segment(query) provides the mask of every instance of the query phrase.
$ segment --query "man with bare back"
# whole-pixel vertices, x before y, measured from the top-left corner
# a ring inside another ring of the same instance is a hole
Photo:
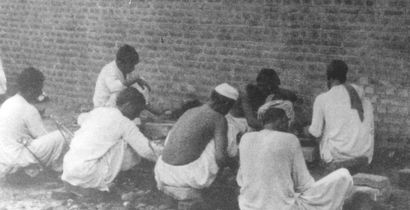
[[[228,84],[224,83],[216,87],[213,91],[209,102],[201,106],[189,110],[180,117],[168,135],[162,155],[158,160],[155,169],[155,176],[159,190],[165,186],[193,188],[196,189],[202,189],[210,186],[216,177],[218,170],[225,165],[227,138],[227,122],[225,116],[229,111],[237,99],[239,94],[237,90]]]

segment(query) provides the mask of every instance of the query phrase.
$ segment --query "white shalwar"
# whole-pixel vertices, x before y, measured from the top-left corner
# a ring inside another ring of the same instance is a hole
[[[346,89],[343,85],[338,85],[333,87],[328,91],[319,95],[315,100],[313,107],[312,123],[308,131],[315,137],[323,136],[320,145],[320,152],[321,158],[324,162],[329,163],[333,161],[343,161],[362,156],[367,156],[370,164],[372,160],[374,149],[374,124],[373,109],[370,101],[363,97],[363,89],[355,85],[352,85],[358,94],[362,102],[364,114],[364,118],[363,123],[360,119],[357,110],[351,108],[351,104],[350,97]]]
[[[68,144],[59,131],[47,133],[38,110],[17,93],[16,95],[6,100],[2,105],[0,109],[0,177],[13,172],[20,168],[26,167],[32,164],[39,164],[37,160],[23,145],[18,142],[21,139],[28,139],[30,143],[28,147],[41,161],[46,166],[56,171],[62,171],[62,162],[64,155],[68,148]]]
[[[186,165],[176,166],[165,163],[162,159],[162,157],[159,158],[154,169],[157,185],[160,190],[165,186],[180,187],[187,188],[202,189],[208,187],[212,184],[215,179],[218,172],[219,168],[216,162],[215,155],[215,145],[214,140],[211,140],[206,147],[198,159]]]
[[[103,67],[97,79],[93,100],[94,107],[115,107],[116,103],[116,99],[120,91],[126,89],[126,86],[124,85],[125,79],[124,75],[119,69],[116,64],[115,60],[114,60]],[[146,87],[142,87],[136,83],[131,86],[137,89],[143,94],[145,99],[148,104],[149,101],[149,92]]]
[[[157,158],[155,152],[151,149],[149,140],[143,135],[133,122],[124,116],[117,108],[111,107],[100,107],[93,110],[80,120],[81,124],[80,130],[76,131],[70,145],[70,149],[64,159],[62,180],[67,182],[72,185],[84,188],[92,188],[104,191],[109,191],[109,186],[121,170],[129,170],[140,162],[141,156],[155,162]]]
[[[2,61],[0,58],[0,95],[6,94],[7,88],[7,82],[5,74],[2,63]]]
[[[266,130],[258,131],[245,134],[241,140],[240,145],[240,166],[237,177],[237,182],[240,187],[239,204],[241,210],[295,210],[299,209],[310,210],[341,210],[345,199],[350,195],[353,185],[353,181],[347,169],[340,169],[333,172],[327,176],[315,182],[308,170],[304,159],[300,144],[296,136],[288,133]]]

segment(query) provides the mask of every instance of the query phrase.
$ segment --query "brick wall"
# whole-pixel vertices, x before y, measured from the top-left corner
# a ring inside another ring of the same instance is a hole
[[[135,46],[140,53],[141,62],[137,67],[141,74],[152,84],[155,96],[161,104],[168,103],[175,106],[192,84],[203,98],[207,96],[211,87],[226,80],[237,86],[253,81],[258,70],[263,67],[272,67],[278,71],[285,87],[295,90],[304,100],[303,105],[305,110],[309,110],[314,96],[325,90],[325,65],[332,58],[344,59],[350,67],[349,80],[358,81],[366,87],[366,92],[371,99],[375,108],[377,144],[400,147],[410,140],[409,96],[410,60],[410,2],[405,0],[194,0],[4,0],[0,3],[0,42],[1,54],[11,87],[17,73],[25,67],[32,65],[42,70],[47,75],[46,91],[60,102],[76,108],[81,104],[90,104],[96,77],[103,65],[114,59],[116,48],[125,42]]]

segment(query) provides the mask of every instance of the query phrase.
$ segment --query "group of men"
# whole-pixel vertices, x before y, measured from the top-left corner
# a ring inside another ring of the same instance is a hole
[[[345,199],[352,190],[352,178],[348,170],[343,168],[336,170],[316,182],[307,169],[298,138],[289,132],[295,117],[293,103],[298,99],[292,92],[280,87],[280,80],[274,69],[262,69],[256,79],[256,84],[248,84],[244,90],[240,91],[225,82],[213,88],[208,102],[188,110],[179,118],[169,133],[162,148],[156,148],[139,129],[135,122],[141,111],[145,109],[157,114],[162,113],[151,106],[149,95],[151,88],[145,80],[135,74],[134,69],[139,62],[139,57],[134,47],[125,44],[117,52],[116,59],[104,67],[98,77],[93,98],[94,110],[80,116],[78,122],[81,127],[76,131],[71,141],[67,141],[59,131],[48,133],[44,127],[39,113],[32,104],[42,91],[44,77],[41,72],[33,68],[25,69],[18,77],[19,92],[5,101],[0,108],[0,175],[12,173],[31,164],[40,163],[46,167],[62,172],[62,180],[69,186],[105,191],[109,191],[114,180],[120,172],[134,168],[143,158],[156,162],[154,171],[158,189],[162,190],[167,187],[202,189],[209,187],[223,168],[230,166],[228,159],[238,160],[239,167],[236,179],[240,189],[238,200],[240,210],[273,209],[341,209]],[[327,67],[327,79],[329,90],[317,97],[313,105],[312,124],[305,129],[307,134],[319,139],[321,160],[326,164],[366,156],[369,164],[372,160],[374,139],[373,114],[371,103],[364,97],[363,90],[358,86],[346,83],[348,67],[343,61],[333,60]],[[23,145],[19,139],[28,139]]]

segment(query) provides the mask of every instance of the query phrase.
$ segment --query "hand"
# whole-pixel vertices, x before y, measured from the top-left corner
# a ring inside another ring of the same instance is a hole
[[[303,135],[306,136],[312,136],[309,131],[309,129],[310,125],[306,126],[303,128]]]
[[[144,88],[148,88],[148,91],[151,91],[151,88],[147,82],[139,77],[138,77],[134,79],[134,83],[136,83],[140,86]]]

